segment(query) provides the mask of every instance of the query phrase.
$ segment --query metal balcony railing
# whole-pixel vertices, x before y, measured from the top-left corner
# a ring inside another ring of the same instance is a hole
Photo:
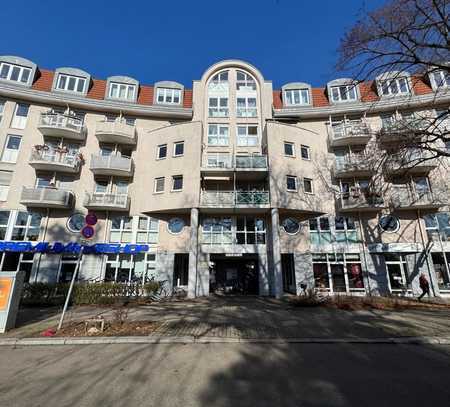
[[[433,207],[448,204],[449,195],[447,190],[435,189],[433,192],[429,190],[420,191],[414,190],[409,185],[397,185],[392,187],[391,196],[392,205],[399,208],[418,207],[426,207],[430,206]]]
[[[73,116],[60,113],[43,113],[40,117],[39,123],[39,127],[49,127],[72,130],[80,133],[84,130],[83,121],[79,118]]]
[[[21,193],[20,202],[25,205],[31,206],[54,207],[69,207],[72,202],[73,192],[63,189],[51,188],[23,187]]]
[[[237,169],[265,169],[268,167],[266,155],[235,155],[233,164],[233,157],[229,154],[218,153],[216,154],[212,153],[208,153],[206,157],[206,168],[214,168],[221,169],[219,168],[230,169],[234,168]]]
[[[348,138],[359,138],[367,141],[370,137],[370,128],[366,122],[361,120],[359,121],[350,121],[337,123],[333,123],[330,125],[331,133],[331,138],[332,142],[337,141]]]
[[[364,172],[371,171],[371,166],[369,160],[368,162],[368,157],[361,155],[354,154],[343,157],[340,157],[340,159],[336,159],[335,164],[335,173],[353,172],[357,172],[364,171]]]
[[[245,205],[250,206],[269,205],[269,192],[265,191],[246,192],[242,191],[202,191],[201,200],[202,205],[209,206],[232,206]]]
[[[130,200],[128,194],[99,193],[88,194],[87,192],[85,199],[84,206],[89,208],[108,209],[128,209]]]
[[[251,155],[247,156],[241,155],[235,155],[235,167],[238,169],[263,169],[267,168],[267,155]]]
[[[375,209],[384,207],[385,203],[383,197],[379,195],[368,195],[362,191],[356,190],[349,193],[343,194],[340,199],[340,210],[358,209],[356,210],[365,209]]]
[[[103,170],[121,171],[131,173],[133,166],[133,162],[131,158],[126,156],[116,155],[118,154],[112,154],[108,156],[95,155],[91,155],[90,169],[94,171],[98,169]]]

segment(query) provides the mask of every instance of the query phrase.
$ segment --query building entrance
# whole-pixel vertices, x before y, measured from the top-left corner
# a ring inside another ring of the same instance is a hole
[[[245,255],[238,257],[228,257],[224,255],[211,255],[210,262],[210,292],[221,294],[258,295],[259,291],[258,286],[258,257],[255,255]]]

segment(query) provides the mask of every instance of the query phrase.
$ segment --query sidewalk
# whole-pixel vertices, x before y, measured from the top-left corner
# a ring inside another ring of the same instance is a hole
[[[304,308],[292,307],[281,301],[256,297],[230,297],[228,298],[211,298],[157,303],[129,308],[128,321],[145,321],[154,322],[154,328],[148,336],[135,337],[134,342],[179,341],[201,342],[224,341],[315,341],[319,342],[340,341],[354,342],[379,341],[391,342],[402,338],[411,341],[436,340],[447,341],[450,336],[450,309],[436,310],[382,311],[378,310],[362,311],[346,311],[323,307]],[[56,326],[60,315],[60,308],[39,310],[33,309],[21,309],[18,320],[18,328],[0,336],[0,341],[10,342],[19,339],[37,337],[46,329]],[[84,306],[72,308],[67,315],[65,323],[78,322],[101,315],[108,321],[113,319],[113,310],[106,308]],[[103,343],[111,343],[112,337],[104,337]],[[81,343],[83,338],[72,338],[69,342],[77,341]],[[65,339],[56,337],[51,339],[64,343]],[[127,341],[123,336],[121,342]],[[100,338],[89,337],[90,340]]]

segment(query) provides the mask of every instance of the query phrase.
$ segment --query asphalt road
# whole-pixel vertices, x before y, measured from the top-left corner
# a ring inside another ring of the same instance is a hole
[[[240,406],[264,407],[305,406],[360,406],[369,407],[450,405],[450,346],[323,344],[159,344],[155,345],[51,346],[14,348],[0,347],[0,406],[4,407],[129,406],[187,407]]]

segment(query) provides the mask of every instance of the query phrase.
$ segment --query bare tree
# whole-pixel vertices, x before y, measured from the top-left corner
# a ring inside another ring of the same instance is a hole
[[[416,114],[407,118],[396,118],[375,135],[382,146],[386,140],[397,138],[397,142],[384,149],[388,153],[382,157],[385,162],[400,158],[405,168],[415,166],[438,157],[450,157],[450,110],[448,106],[450,98],[450,0],[391,0],[387,4],[372,12],[365,12],[352,28],[347,31],[341,41],[338,51],[337,70],[350,74],[357,84],[377,78],[383,80],[383,75],[387,72],[392,72],[399,77],[406,71],[411,73],[409,86],[415,87],[415,81],[419,81],[425,75],[432,76],[438,90],[435,94],[435,103],[447,102],[437,115],[423,114]],[[389,81],[396,77],[390,76]]]

